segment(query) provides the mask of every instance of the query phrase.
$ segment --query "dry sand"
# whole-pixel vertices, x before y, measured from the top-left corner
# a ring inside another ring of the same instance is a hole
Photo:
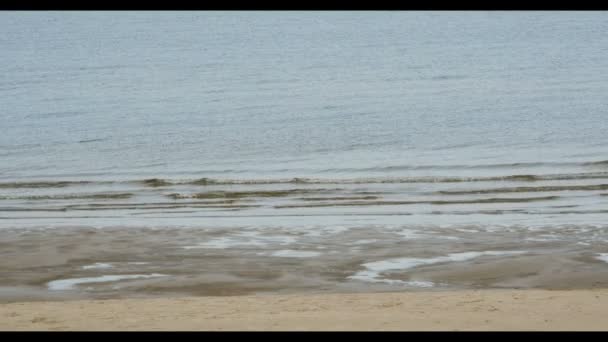
[[[274,295],[166,298],[160,299],[127,299],[107,300],[9,303],[0,305],[0,330],[7,330],[288,330],[292,331],[329,330],[502,330],[608,330],[608,289],[558,291],[542,290],[495,290],[391,293],[300,295]]]

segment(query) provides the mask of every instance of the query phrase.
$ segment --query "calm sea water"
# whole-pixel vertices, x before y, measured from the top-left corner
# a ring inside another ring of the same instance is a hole
[[[292,223],[293,215],[329,213],[336,221],[344,221],[342,214],[409,214],[396,221],[410,223],[499,221],[503,223],[562,222],[586,223],[605,222],[608,187],[608,15],[604,12],[71,12],[5,12],[0,14],[0,188],[1,226],[102,225],[206,225],[205,215],[231,219],[271,216],[272,222]]]
[[[324,291],[362,289],[453,287],[582,287],[608,285],[608,12],[1,12],[0,27],[0,298],[26,298],[80,288],[87,295],[188,293],[205,295],[265,291]]]
[[[265,191],[277,187],[353,191],[388,193],[402,201],[455,200],[439,191],[469,191],[511,187],[507,195],[519,197],[552,197],[539,203],[461,205],[456,208],[468,211],[537,208],[553,213],[551,204],[574,205],[566,212],[589,213],[575,216],[578,223],[604,211],[608,198],[600,196],[608,177],[608,33],[608,15],[603,12],[203,12],[64,12],[1,12],[0,103],[0,160],[2,227],[46,223],[36,211],[18,211],[39,209],[63,224],[74,213],[65,209],[74,203],[93,209],[109,190],[121,193],[117,201],[138,205],[167,200],[166,195],[176,193],[186,196],[210,190]],[[186,183],[205,178],[205,183],[261,183],[253,187],[172,186],[167,183]],[[419,211],[414,204],[399,209],[420,214],[410,220],[422,220],[433,204],[423,203]],[[281,216],[281,210],[262,204],[262,209]],[[368,212],[372,208],[351,206],[349,211]],[[274,200],[285,199],[286,194],[265,194]],[[167,182],[143,184],[139,181],[153,178]],[[497,197],[502,191],[489,192],[485,197]],[[121,223],[132,215],[120,212]],[[238,216],[256,212],[240,209]],[[535,192],[512,190],[523,186]],[[78,185],[58,182],[91,182]],[[74,224],[87,224],[79,218]],[[53,215],[51,209],[64,210]]]

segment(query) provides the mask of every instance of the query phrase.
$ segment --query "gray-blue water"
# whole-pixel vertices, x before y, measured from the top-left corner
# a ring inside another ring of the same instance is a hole
[[[390,216],[393,223],[540,223],[601,223],[607,219],[608,189],[608,13],[602,12],[68,12],[2,12],[0,16],[0,227],[71,225],[185,225],[282,224],[301,222],[300,215],[308,215],[307,222],[326,224],[356,220],[357,215],[382,224]]]

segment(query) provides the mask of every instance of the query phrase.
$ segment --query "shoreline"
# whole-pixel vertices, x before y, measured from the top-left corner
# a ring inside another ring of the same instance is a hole
[[[466,228],[433,226],[333,226],[329,222],[327,226],[291,228],[276,227],[173,229],[121,228],[59,228],[51,230],[30,231],[17,229],[0,230],[0,303],[68,298],[87,299],[186,296],[194,297],[228,295],[330,293],[409,291],[483,289],[539,289],[562,290],[593,288],[608,288],[608,275],[606,227],[548,227],[544,228],[472,226]],[[577,243],[583,236],[590,241],[588,245]]]
[[[518,290],[462,290],[411,292],[285,295],[265,294],[261,295],[93,300],[75,300],[51,302],[23,302],[0,304],[0,331],[42,330],[93,330],[164,330],[237,330],[325,331],[340,330],[344,331],[397,330],[422,331],[487,330],[565,331],[576,330],[608,330],[605,318],[608,313],[608,289],[604,289],[548,290],[528,289]]]

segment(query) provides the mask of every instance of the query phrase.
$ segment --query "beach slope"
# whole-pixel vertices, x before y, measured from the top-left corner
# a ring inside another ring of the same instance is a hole
[[[0,330],[243,330],[295,330],[299,331],[366,330],[422,330],[426,331],[447,330],[550,330],[554,331],[579,330],[608,330],[608,290],[604,289],[559,291],[539,290],[498,290],[427,292],[306,295],[274,295],[140,299],[8,303],[0,305]]]

